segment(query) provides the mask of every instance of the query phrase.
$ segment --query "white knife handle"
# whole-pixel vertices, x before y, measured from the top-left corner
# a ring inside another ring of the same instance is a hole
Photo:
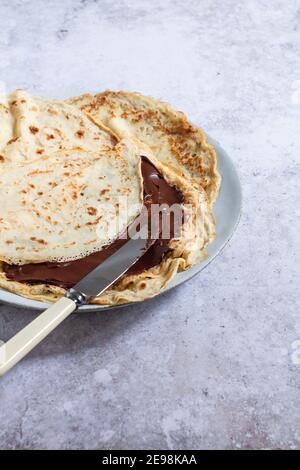
[[[41,314],[6,343],[0,346],[0,376],[4,375],[5,373],[17,363],[38,344],[52,331],[70,314],[75,310],[77,306],[75,302],[69,298],[63,297]]]

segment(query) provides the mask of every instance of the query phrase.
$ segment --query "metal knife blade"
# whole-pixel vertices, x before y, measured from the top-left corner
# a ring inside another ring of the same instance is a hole
[[[108,258],[92,271],[88,274],[72,288],[66,293],[66,298],[67,297],[76,302],[77,306],[85,304],[91,299],[99,295],[109,287],[127,271],[147,250],[151,246],[151,242],[145,238],[130,238],[119,250]]]

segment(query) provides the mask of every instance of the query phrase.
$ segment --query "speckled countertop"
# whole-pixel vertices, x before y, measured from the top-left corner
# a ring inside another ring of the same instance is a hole
[[[299,261],[300,49],[300,9],[298,0],[202,1],[71,0],[33,1],[0,0],[0,87],[9,91],[21,86],[36,94],[60,98],[88,91],[95,92],[106,88],[136,90],[164,99],[183,110],[221,143],[231,155],[240,173],[244,194],[244,212],[238,231],[227,248],[208,268],[188,283],[161,297],[133,307],[96,314],[73,315],[19,365],[0,381],[0,448],[26,449],[85,448],[111,449],[300,448],[300,342]],[[0,305],[0,338],[5,340],[34,317],[34,312]]]

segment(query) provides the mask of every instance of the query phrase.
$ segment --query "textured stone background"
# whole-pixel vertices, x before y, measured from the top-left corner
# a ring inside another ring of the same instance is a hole
[[[0,77],[2,88],[23,87],[36,94],[61,98],[87,91],[95,92],[107,88],[137,90],[171,102],[221,142],[231,155],[240,173],[244,194],[244,212],[238,231],[225,251],[206,270],[189,282],[163,297],[129,308],[103,313],[72,316],[25,360],[0,381],[0,448],[91,448],[134,449],[271,448],[292,449],[300,447],[300,348],[295,341],[300,339],[299,276],[300,30],[300,1],[288,0],[212,1],[206,0],[98,1],[82,0],[22,1],[0,0]],[[34,313],[1,305],[0,310],[0,337],[5,340],[34,317]]]

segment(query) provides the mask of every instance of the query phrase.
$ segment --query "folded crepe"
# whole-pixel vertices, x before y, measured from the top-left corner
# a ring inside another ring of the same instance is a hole
[[[81,270],[87,260],[95,264],[95,260],[120,241],[122,236],[138,217],[156,190],[158,201],[164,202],[160,185],[179,202],[183,215],[180,233],[167,240],[159,239],[149,255],[135,271],[131,271],[105,293],[93,300],[95,304],[112,305],[143,300],[158,294],[180,270],[186,269],[206,257],[205,248],[215,235],[212,205],[217,193],[219,181],[214,150],[206,141],[202,132],[192,127],[183,115],[174,111],[168,106],[137,94],[107,92],[96,96],[86,95],[63,102],[34,97],[19,89],[0,104],[0,197],[2,204],[0,219],[0,287],[35,300],[55,301],[64,294],[68,285],[60,280],[66,271],[76,277],[76,270]],[[126,211],[120,204],[120,197],[126,198]],[[40,271],[48,275],[35,276]],[[151,169],[145,173],[145,164]],[[30,273],[35,273],[31,280]]]
[[[50,153],[65,149],[79,148],[94,151],[105,151],[113,148],[117,141],[117,137],[100,122],[96,123],[91,116],[73,106],[66,103],[32,96],[23,90],[18,90],[7,97],[4,103],[0,104],[0,121],[4,131],[0,138],[0,152],[2,165],[32,160],[42,156],[48,157]]]
[[[184,114],[175,110],[168,104],[143,95],[139,93],[105,91],[94,96],[87,94],[66,100],[74,105],[85,111],[97,121],[102,123],[111,129],[119,138],[130,137],[135,137],[149,146],[156,158],[166,165],[174,172],[190,180],[196,189],[203,188],[206,192],[209,204],[213,205],[218,193],[220,182],[220,178],[217,168],[216,154],[213,146],[208,143],[204,134],[200,129],[192,125]]]

